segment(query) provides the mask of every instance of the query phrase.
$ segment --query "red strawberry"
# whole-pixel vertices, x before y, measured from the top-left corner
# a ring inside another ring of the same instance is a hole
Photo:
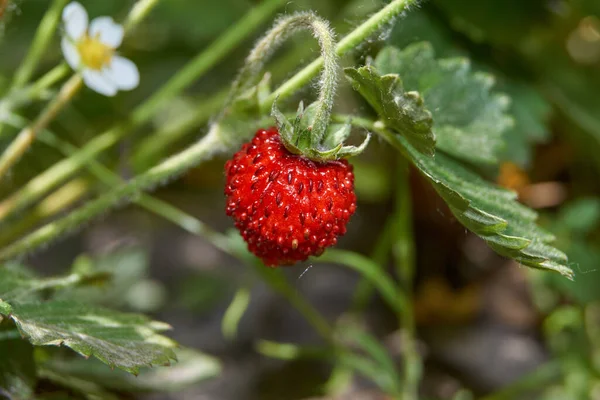
[[[231,216],[248,245],[250,251],[262,259],[267,266],[287,265],[306,260],[309,256],[322,254],[325,248],[336,244],[338,236],[345,234],[347,224],[356,207],[352,166],[345,160],[318,162],[291,153],[283,146],[276,127],[265,130],[258,130],[251,142],[244,145],[225,166],[226,179],[227,215]]]

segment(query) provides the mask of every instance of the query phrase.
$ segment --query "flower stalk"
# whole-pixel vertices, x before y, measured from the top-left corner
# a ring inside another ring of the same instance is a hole
[[[240,95],[246,90],[257,84],[260,74],[266,63],[285,40],[300,31],[305,30],[310,31],[319,44],[321,51],[321,56],[324,61],[319,85],[320,87],[318,99],[315,105],[314,114],[308,128],[310,147],[315,149],[320,146],[329,124],[330,116],[333,105],[337,81],[338,63],[335,48],[334,34],[327,21],[321,18],[312,12],[303,12],[279,19],[269,31],[259,40],[246,59],[237,79],[234,83],[226,106],[230,105]],[[292,152],[303,153],[301,149],[296,148],[301,133],[281,119],[285,119],[276,107],[273,101],[273,115],[277,120],[284,143]],[[298,118],[302,117],[302,109],[299,113]],[[283,132],[290,128],[294,131]]]
[[[0,158],[0,179],[5,176],[12,165],[16,163],[31,145],[34,141],[38,133],[48,125],[77,92],[82,84],[82,78],[78,75],[73,75],[62,87],[58,94],[31,125],[21,130],[17,136],[6,149]]]

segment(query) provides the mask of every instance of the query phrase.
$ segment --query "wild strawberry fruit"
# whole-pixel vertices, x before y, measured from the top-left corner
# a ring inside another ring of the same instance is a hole
[[[258,130],[251,142],[245,144],[225,165],[226,181],[225,193],[227,197],[226,213],[234,219],[235,225],[247,243],[250,251],[262,259],[267,266],[290,265],[314,255],[320,255],[328,247],[336,244],[338,236],[345,234],[347,224],[356,207],[356,197],[354,191],[354,177],[351,165],[344,159],[323,162],[313,161],[301,155],[292,154],[284,145],[276,127],[265,130]]]

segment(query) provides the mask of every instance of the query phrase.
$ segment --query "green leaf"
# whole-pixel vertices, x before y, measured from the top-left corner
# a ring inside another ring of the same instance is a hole
[[[417,92],[406,92],[399,77],[393,74],[381,76],[372,66],[366,66],[359,68],[346,68],[345,73],[352,83],[355,90],[357,90],[376,111],[381,119],[386,125],[405,137],[416,149],[424,154],[431,156],[435,153],[435,136],[432,131],[432,120],[431,113],[424,108],[423,101]]]
[[[436,59],[432,46],[427,41],[409,46],[402,50],[390,46],[383,49],[378,55],[374,63],[378,71],[383,74],[398,74],[402,80],[406,90],[417,91],[423,98],[425,107],[430,111],[433,117],[433,132],[437,140],[436,147],[453,156],[472,163],[483,164],[493,164],[498,162],[504,145],[504,133],[512,124],[512,120],[506,113],[510,103],[508,96],[490,92],[495,80],[491,75],[480,72],[473,72],[468,59],[460,57],[441,59]],[[389,124],[376,107],[383,123],[395,130],[394,126]]]
[[[167,324],[156,322],[138,314],[128,314],[66,301],[50,301],[42,303],[11,303],[12,311],[9,316],[0,305],[0,313],[13,320],[22,335],[35,345],[42,346],[52,345],[57,346],[63,345],[86,357],[94,356],[112,367],[117,367],[132,373],[137,373],[140,367],[158,364],[163,365],[169,364],[175,355],[172,349],[175,345],[172,340],[157,333],[170,328]]]
[[[486,241],[490,247],[500,254],[513,259],[524,265],[539,269],[556,271],[569,278],[573,278],[573,272],[567,264],[566,254],[548,244],[555,236],[536,225],[537,213],[516,201],[516,193],[491,184],[467,169],[458,162],[440,152],[434,158],[424,157],[403,138],[396,135],[388,135],[393,145],[402,151],[419,170],[431,183],[435,189],[448,205],[452,213],[463,225]]]
[[[95,383],[103,387],[113,390],[131,392],[173,392],[181,390],[218,375],[221,370],[221,364],[214,358],[189,348],[183,348],[175,351],[178,360],[177,364],[167,368],[162,367],[150,369],[146,368],[140,371],[139,375],[134,377],[122,371],[109,369],[100,363],[78,359],[62,360],[52,359],[42,366],[44,371],[49,370],[68,378]]]
[[[27,400],[32,399],[35,385],[37,380],[35,363],[33,356],[33,347],[26,341],[19,338],[18,339],[0,340],[0,379],[0,398],[3,398],[3,394],[9,394],[13,400]],[[4,332],[0,329],[0,334]]]

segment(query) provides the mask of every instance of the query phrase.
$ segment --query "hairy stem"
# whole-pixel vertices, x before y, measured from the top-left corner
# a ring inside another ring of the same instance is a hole
[[[216,130],[211,130],[204,138],[184,151],[172,157],[122,186],[92,201],[65,217],[40,228],[16,243],[0,251],[0,260],[8,260],[20,254],[36,248],[67,232],[77,229],[84,222],[119,204],[125,203],[127,199],[134,199],[146,190],[150,189],[163,182],[176,176],[210,157],[217,152],[222,150],[222,141]]]
[[[21,130],[17,136],[4,151],[0,157],[0,179],[4,178],[8,171],[22,156],[29,148],[34,141],[38,133],[48,125],[77,92],[82,84],[82,78],[78,75],[73,75],[63,86],[58,94],[31,125]]]
[[[340,57],[346,54],[351,50],[355,48],[371,36],[377,33],[384,27],[389,24],[403,12],[408,8],[418,2],[418,0],[394,0],[376,13],[339,41],[335,48],[336,54]],[[316,76],[323,66],[324,60],[320,57],[304,68],[284,83],[267,98],[261,104],[261,110],[265,112],[269,111],[273,103],[277,99],[282,100],[289,97],[296,91],[307,84]]]
[[[300,30],[310,30],[314,38],[318,40],[323,61],[323,68],[321,76],[319,95],[312,128],[311,144],[314,148],[321,142],[328,125],[334,100],[338,68],[334,36],[328,22],[312,12],[303,12],[279,19],[269,31],[259,40],[246,59],[245,63],[232,87],[227,105],[231,104],[233,100],[247,89],[256,84],[260,74],[268,60],[279,46],[287,39]]]

